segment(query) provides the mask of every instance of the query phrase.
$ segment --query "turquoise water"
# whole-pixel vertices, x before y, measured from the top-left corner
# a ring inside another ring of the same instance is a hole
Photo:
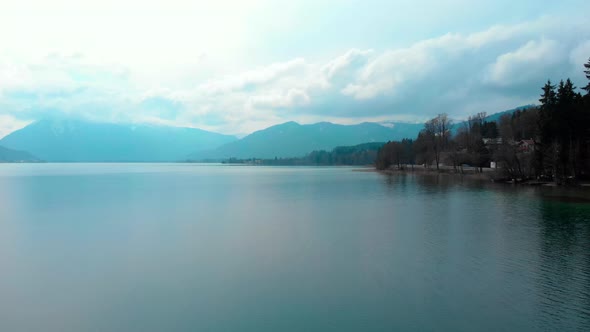
[[[590,206],[585,192],[486,184],[444,176],[385,175],[346,168],[284,168],[182,164],[0,164],[0,331],[429,331],[583,331],[590,327]]]

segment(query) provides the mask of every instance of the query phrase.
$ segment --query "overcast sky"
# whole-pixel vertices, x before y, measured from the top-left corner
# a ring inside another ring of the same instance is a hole
[[[585,85],[582,65],[590,56],[589,1],[476,1],[452,0],[392,1],[388,0],[338,1],[227,1],[158,1],[64,0],[56,1],[0,0],[0,136],[50,114],[73,115],[100,121],[161,123],[195,127],[231,134],[246,133],[285,121],[355,123],[366,121],[422,121],[444,111],[457,119],[482,111],[492,113],[537,101],[541,86],[548,79],[572,78],[577,85]]]

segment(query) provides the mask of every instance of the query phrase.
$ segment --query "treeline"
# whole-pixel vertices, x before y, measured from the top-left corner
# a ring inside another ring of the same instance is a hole
[[[569,78],[555,86],[549,81],[543,86],[539,106],[516,111],[511,114],[505,114],[497,121],[487,121],[486,113],[480,113],[455,126],[446,114],[441,114],[425,123],[424,128],[420,133],[416,140],[404,140],[400,142],[388,142],[379,150],[375,164],[378,169],[384,169],[392,167],[403,168],[409,165],[419,164],[438,169],[442,167],[461,172],[463,164],[478,167],[481,172],[484,167],[496,167],[505,176],[514,179],[538,179],[555,181],[559,183],[590,179],[590,82],[583,89],[585,93],[580,93]],[[590,59],[584,66],[586,78],[590,81]]]
[[[356,165],[374,165],[379,149],[386,143],[382,142],[376,142],[374,143],[366,143],[354,146],[347,146],[337,147],[330,151],[326,151],[322,150],[314,151],[303,157],[291,158],[257,159],[258,158],[244,159],[238,159],[232,158],[224,162],[232,164],[248,164],[274,166],[306,166],[310,165],[317,166]]]
[[[481,168],[490,166],[491,158],[491,152],[486,143],[492,144],[498,141],[498,130],[496,122],[486,120],[486,113],[479,113],[468,120],[455,126],[446,114],[441,114],[425,123],[424,128],[415,140],[407,139],[397,142],[389,142],[382,147],[377,156],[376,165],[378,169],[384,169],[394,166],[399,168],[419,164],[428,168],[432,167],[438,170],[442,167],[451,167],[455,170],[462,170],[463,164]]]

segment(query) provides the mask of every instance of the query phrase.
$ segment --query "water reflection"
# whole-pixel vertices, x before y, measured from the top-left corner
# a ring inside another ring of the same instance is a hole
[[[473,292],[482,292],[484,285],[501,297],[497,301],[530,321],[513,320],[513,324],[523,330],[564,330],[585,330],[590,324],[590,208],[587,191],[574,189],[529,187],[498,184],[447,175],[389,174],[387,184],[392,192],[402,195],[408,195],[407,187],[413,185],[419,187],[413,194],[421,193],[420,203],[413,207],[420,223],[428,229],[420,234],[421,245],[429,249],[423,254],[433,269],[426,274],[437,274],[436,280],[441,281],[440,273],[457,273],[456,277],[460,279],[468,273],[485,283],[473,288]],[[459,244],[463,247],[464,253],[448,250]],[[467,262],[454,262],[452,257],[459,257]],[[420,208],[436,212],[432,214],[424,213]],[[448,267],[455,264],[455,269]]]
[[[542,239],[540,243],[540,264],[536,282],[542,297],[539,302],[540,308],[540,320],[546,326],[553,326],[557,329],[559,325],[554,322],[567,318],[572,327],[580,331],[588,328],[590,314],[590,205],[582,203],[565,202],[553,198],[557,196],[548,196],[550,199],[543,199],[540,208],[542,218],[540,223]]]
[[[0,169],[0,331],[324,331],[328,330],[347,331],[500,331],[576,330],[588,326],[589,216],[587,205],[544,198],[567,194],[555,189],[508,186],[447,176],[385,175],[369,172],[354,172],[346,168],[285,168],[176,165],[100,165],[74,164]]]

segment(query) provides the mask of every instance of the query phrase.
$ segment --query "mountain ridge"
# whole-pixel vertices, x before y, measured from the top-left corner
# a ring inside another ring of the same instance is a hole
[[[41,162],[38,158],[29,153],[29,152],[11,149],[0,145],[0,163],[4,163],[11,162],[9,163],[20,162]]]
[[[309,124],[300,124],[294,121],[289,121],[256,131],[236,141],[231,142],[211,151],[203,151],[191,154],[188,159],[197,161],[210,160],[223,160],[231,158],[245,159],[252,158],[287,158],[302,157],[313,151],[318,151],[322,150],[329,151],[339,146],[352,146],[364,143],[375,142],[383,142],[401,140],[405,138],[416,139],[419,133],[424,127],[424,123],[415,123],[388,121],[380,123],[372,122],[367,122],[351,125],[343,125],[326,122],[321,122]],[[518,110],[524,110],[535,105],[526,105],[488,115],[484,120],[489,121],[498,121],[503,114],[510,114]],[[454,132],[467,121],[456,121],[452,128]],[[327,135],[331,133],[340,137],[322,137],[322,132]],[[347,129],[352,130],[347,134],[343,134]],[[372,131],[375,136],[370,136]]]
[[[236,140],[234,136],[218,134],[195,128],[179,127],[145,124],[122,124],[94,122],[77,119],[59,119],[51,118],[37,121],[2,138],[0,144],[11,149],[28,151],[34,155],[46,161],[77,162],[134,162],[138,161],[153,162],[178,161],[186,159],[187,155],[197,150],[211,149]]]
[[[380,123],[370,122],[349,125],[337,124],[325,121],[309,124],[300,124],[294,121],[288,121],[256,131],[239,139],[234,136],[211,132],[195,128],[177,127],[155,124],[122,124],[87,121],[79,118],[50,117],[35,122],[6,136],[0,140],[0,145],[13,150],[29,152],[32,157],[51,162],[155,162],[192,161],[217,161],[232,158],[287,158],[302,157],[313,151],[330,151],[339,146],[352,146],[364,143],[394,141],[406,138],[415,139],[423,128],[423,123],[413,123],[388,121]],[[498,121],[501,116],[534,106],[526,105],[487,116],[485,121]],[[455,131],[466,121],[456,121],[451,130]]]
[[[310,124],[302,124],[292,121],[288,121],[255,132],[237,141],[231,142],[211,151],[191,154],[190,159],[195,160],[238,158],[278,158],[299,157],[315,150],[331,150],[338,146],[349,146],[372,142],[383,142],[405,138],[407,132],[417,134],[423,125],[419,124],[399,123],[393,129],[377,123],[368,122],[352,125],[344,125],[327,122],[321,122]]]

